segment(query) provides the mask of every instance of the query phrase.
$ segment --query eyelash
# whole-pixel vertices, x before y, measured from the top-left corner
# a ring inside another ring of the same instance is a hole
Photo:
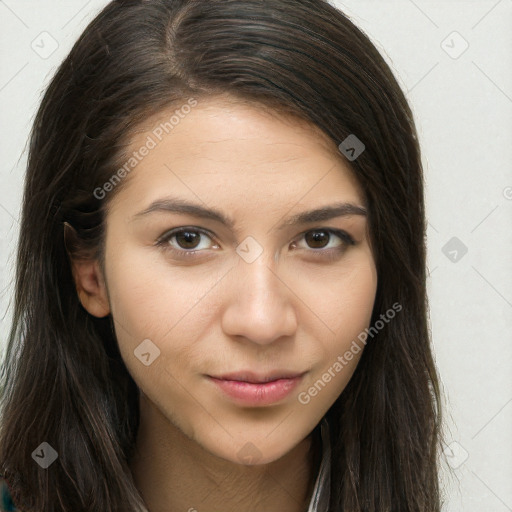
[[[197,254],[204,250],[197,250],[175,249],[169,246],[169,241],[177,235],[184,232],[188,232],[199,233],[208,237],[212,238],[211,234],[203,229],[195,227],[180,227],[167,232],[156,241],[155,245],[162,248],[173,255],[180,259],[191,258],[195,258]],[[304,232],[299,235],[299,239],[302,239],[307,233],[323,232],[336,236],[342,240],[343,246],[327,249],[311,249],[312,252],[320,255],[329,261],[333,261],[338,257],[346,250],[347,246],[351,246],[355,245],[355,240],[345,231],[332,228],[316,228]]]

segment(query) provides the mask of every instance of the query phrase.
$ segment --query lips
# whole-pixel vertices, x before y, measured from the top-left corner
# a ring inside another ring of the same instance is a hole
[[[212,377],[221,380],[254,383],[254,384],[265,383],[283,379],[294,379],[303,375],[306,372],[298,372],[287,370],[276,370],[263,374],[264,373],[259,374],[251,371],[246,371],[234,372],[218,376],[210,376]]]
[[[279,403],[291,395],[292,391],[299,385],[303,377],[306,372],[302,373],[280,370],[264,374],[256,374],[248,371],[225,374],[219,377],[207,376],[208,379],[223,396],[238,405],[246,407],[261,407],[274,405]]]

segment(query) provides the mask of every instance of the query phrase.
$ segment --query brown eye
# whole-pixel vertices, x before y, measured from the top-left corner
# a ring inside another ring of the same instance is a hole
[[[192,231],[188,230],[184,230],[174,235],[175,239],[179,246],[184,249],[193,249],[197,248],[197,246],[201,239],[202,234]]]
[[[157,240],[156,245],[163,248],[166,251],[179,258],[186,257],[194,257],[208,249],[212,249],[218,248],[218,245],[213,244],[211,235],[199,228],[179,228],[168,232],[163,235]]]
[[[311,230],[302,234],[298,240],[292,243],[292,249],[308,249],[316,257],[325,257],[329,260],[335,258],[344,253],[348,246],[355,245],[355,241],[346,231],[329,228],[318,228],[320,229]],[[300,243],[303,238],[305,243]]]
[[[318,230],[309,232],[304,236],[308,244],[312,248],[323,248],[329,243],[331,236],[327,231]]]

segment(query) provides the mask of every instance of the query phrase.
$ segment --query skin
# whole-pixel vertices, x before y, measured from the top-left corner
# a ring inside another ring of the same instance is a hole
[[[286,217],[341,201],[364,207],[364,196],[348,164],[333,142],[314,125],[227,97],[204,99],[136,166],[112,200],[107,218],[105,265],[104,274],[96,261],[73,262],[73,269],[80,299],[88,312],[96,317],[113,316],[121,354],[140,391],[141,423],[137,438],[137,456],[130,462],[134,480],[151,512],[175,511],[302,512],[307,510],[318,468],[310,454],[313,430],[347,385],[361,357],[362,349],[305,405],[297,397],[313,386],[369,324],[378,283],[365,215],[352,215],[278,229]],[[306,372],[297,389],[281,401],[267,406],[244,406],[227,397],[205,376],[249,369],[265,373],[278,368]],[[234,231],[214,220],[161,211],[133,218],[155,200],[169,195],[220,210],[235,219]],[[170,118],[176,107],[153,117],[131,136],[130,151],[138,150],[159,123]],[[167,249],[155,245],[160,236],[177,227],[202,228],[210,233],[188,241],[176,236],[167,241]],[[133,353],[145,338],[159,348],[161,354],[146,367]],[[249,264],[236,250],[250,235],[264,251]],[[329,228],[345,230],[356,242],[350,246],[335,234],[323,234],[316,243],[304,235]],[[254,458],[242,459],[239,452],[251,442]],[[169,249],[182,252],[199,251],[192,258],[179,257]]]

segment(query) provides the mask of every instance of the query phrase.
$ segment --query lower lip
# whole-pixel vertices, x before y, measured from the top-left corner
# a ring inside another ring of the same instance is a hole
[[[281,379],[265,383],[251,383],[240,381],[226,380],[210,377],[210,380],[216,384],[218,388],[231,398],[246,405],[261,406],[273,404],[283,399],[291,393],[297,386],[302,378],[302,375],[294,378]]]

